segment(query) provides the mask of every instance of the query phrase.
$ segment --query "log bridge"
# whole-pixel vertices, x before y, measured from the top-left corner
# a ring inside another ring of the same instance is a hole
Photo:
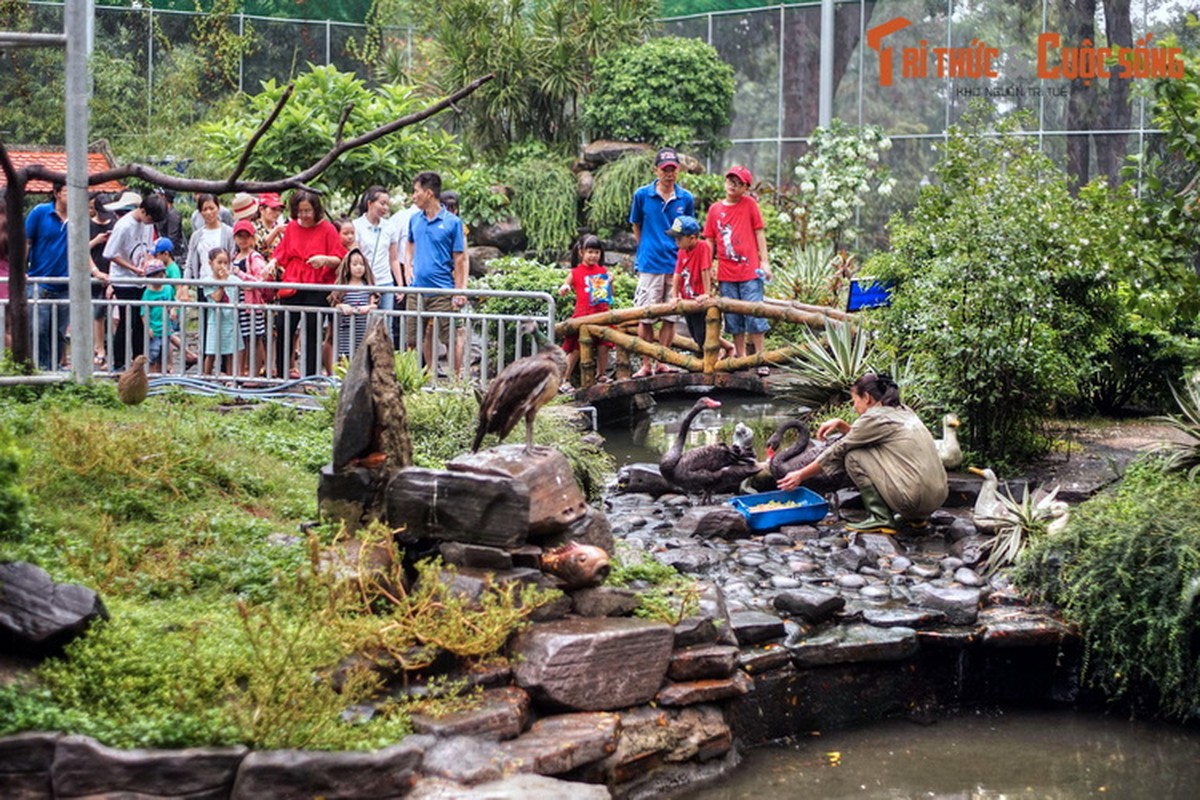
[[[739,358],[721,356],[722,313],[730,312],[823,328],[827,320],[850,321],[853,315],[839,309],[777,300],[754,302],[711,296],[703,300],[687,300],[614,310],[570,319],[555,326],[556,340],[576,334],[579,340],[580,384],[575,399],[588,402],[612,399],[636,394],[668,391],[691,385],[707,385],[765,394],[768,390],[767,382],[753,373],[756,367],[785,364],[803,349],[801,345],[791,345]],[[704,312],[706,316],[705,339],[701,344],[676,331],[671,347],[644,340],[623,328],[643,322],[696,312]],[[616,382],[603,384],[595,383],[595,350],[603,342],[613,343],[616,355]],[[675,367],[677,371],[633,378],[632,357],[635,353]]]

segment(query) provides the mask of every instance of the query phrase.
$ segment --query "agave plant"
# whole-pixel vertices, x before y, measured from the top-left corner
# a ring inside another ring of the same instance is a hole
[[[775,292],[785,299],[818,305],[829,305],[837,300],[837,292],[831,290],[835,276],[832,265],[833,252],[831,247],[813,243],[808,245],[799,245],[793,248],[789,257],[776,264],[773,283]]]
[[[1166,442],[1158,450],[1165,456],[1163,466],[1166,471],[1185,471],[1188,481],[1193,481],[1200,472],[1200,384],[1195,380],[1189,380],[1185,387],[1185,393],[1182,397],[1172,386],[1172,393],[1180,410],[1179,414],[1160,417],[1157,420],[1180,432],[1190,440],[1186,442]]]
[[[1001,568],[1015,563],[1022,549],[1031,538],[1045,534],[1057,518],[1065,521],[1067,510],[1066,504],[1055,499],[1060,486],[1045,494],[1037,493],[1031,494],[1027,486],[1023,490],[1021,500],[1017,501],[1007,489],[1004,494],[997,495],[1004,509],[998,517],[1005,522],[989,542],[990,551],[983,568],[985,574],[991,575]]]
[[[873,354],[870,330],[849,323],[826,319],[823,337],[806,328],[802,329],[805,341],[801,351],[787,367],[797,377],[797,383],[786,395],[797,404],[818,407],[830,401],[846,397],[853,382],[864,373],[871,370],[870,364]]]

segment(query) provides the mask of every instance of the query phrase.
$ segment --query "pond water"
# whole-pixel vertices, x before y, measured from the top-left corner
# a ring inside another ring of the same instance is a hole
[[[967,713],[924,726],[901,720],[807,738],[791,746],[750,751],[742,765],[719,785],[686,793],[687,800],[782,800],[786,798],[958,798],[976,800],[1007,798],[1152,798],[1164,800],[1200,797],[1200,730],[1079,712],[1022,710],[1002,713]]]
[[[614,457],[617,467],[638,462],[657,463],[676,435],[683,417],[699,397],[699,393],[665,399],[658,398],[653,409],[634,418],[602,426],[599,432],[605,437],[605,449]],[[721,408],[702,411],[693,422],[688,439],[688,447],[712,443],[717,440],[732,441],[732,431],[737,422],[744,422],[756,431],[755,450],[762,457],[766,439],[780,422],[787,418],[796,405],[783,400],[776,400],[755,395],[741,395],[724,392],[712,395],[722,403]]]

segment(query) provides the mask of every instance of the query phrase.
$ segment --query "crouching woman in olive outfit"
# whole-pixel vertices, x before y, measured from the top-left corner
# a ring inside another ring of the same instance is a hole
[[[792,489],[827,469],[841,465],[859,490],[868,515],[864,521],[845,525],[849,529],[861,532],[895,533],[897,523],[916,528],[925,527],[930,513],[942,505],[948,497],[947,478],[931,434],[913,411],[901,403],[898,387],[887,373],[867,373],[855,381],[850,390],[853,406],[859,416],[852,425],[836,418],[825,422],[817,429],[816,438],[821,441],[834,432],[847,434],[831,445],[813,462],[786,475],[778,484],[781,489]]]

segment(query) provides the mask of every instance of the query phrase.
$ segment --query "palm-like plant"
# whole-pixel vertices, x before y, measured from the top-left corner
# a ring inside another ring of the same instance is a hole
[[[870,362],[873,357],[871,332],[862,327],[843,322],[826,319],[823,337],[806,328],[802,329],[806,340],[801,351],[787,367],[797,378],[797,384],[787,393],[788,399],[803,405],[815,407],[847,397],[852,383],[865,372],[871,371]]]
[[[1037,493],[1031,494],[1026,485],[1018,502],[1006,488],[1005,493],[996,495],[1005,509],[999,517],[1007,524],[1002,525],[990,541],[990,551],[983,568],[985,574],[991,575],[1001,568],[1015,563],[1026,543],[1032,538],[1045,534],[1055,518],[1065,517],[1067,504],[1055,500],[1059,487],[1045,494]]]
[[[1157,418],[1161,422],[1185,435],[1189,442],[1166,442],[1159,448],[1165,457],[1163,466],[1166,471],[1185,471],[1188,481],[1193,481],[1200,472],[1200,384],[1195,379],[1187,381],[1183,397],[1172,386],[1172,393],[1181,413]]]
[[[836,292],[831,290],[834,276],[831,264],[833,254],[831,246],[813,243],[806,246],[798,245],[792,249],[790,256],[779,261],[774,266],[774,288],[785,299],[826,306],[836,301]]]

